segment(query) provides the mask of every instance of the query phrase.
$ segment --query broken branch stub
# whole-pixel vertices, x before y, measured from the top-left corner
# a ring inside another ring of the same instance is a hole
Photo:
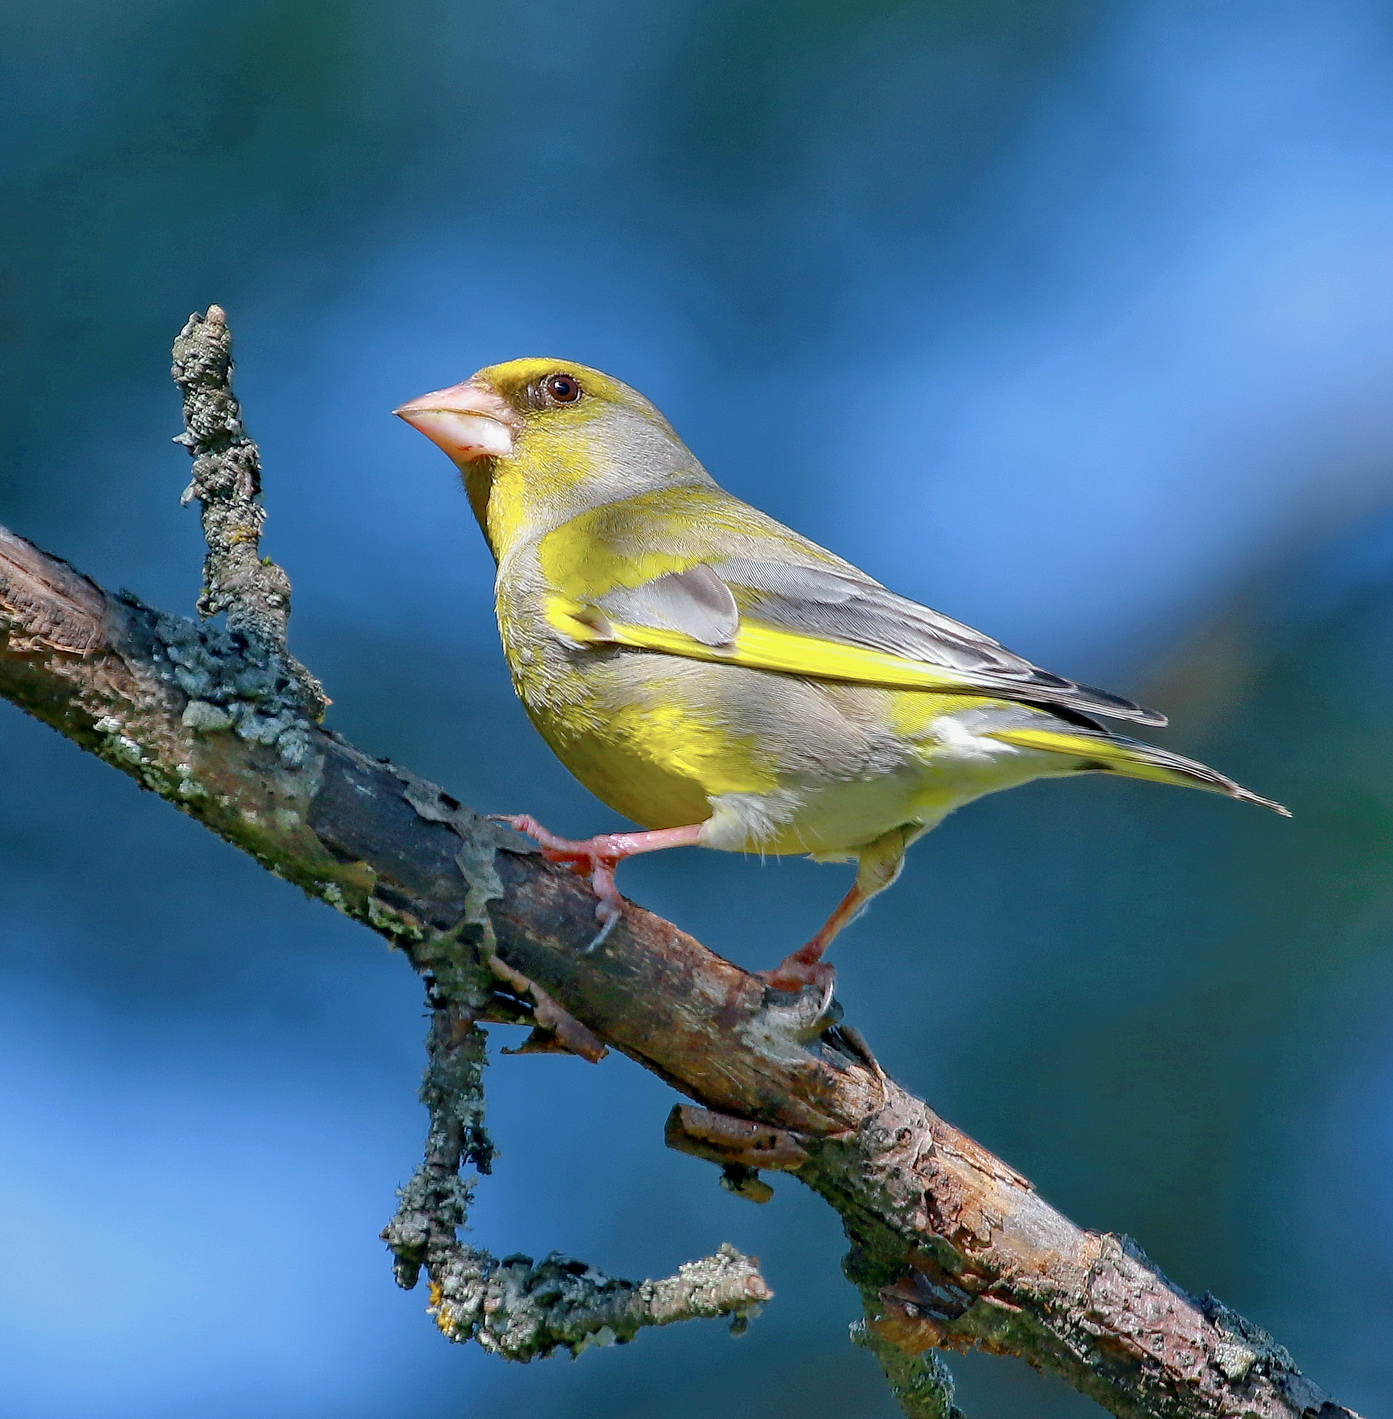
[[[207,550],[204,566],[204,585],[196,608],[203,618],[225,613],[228,630],[280,649],[304,688],[312,715],[321,717],[328,702],[318,681],[285,650],[292,590],[289,577],[279,565],[259,553],[266,513],[261,501],[260,449],[245,431],[240,404],[232,389],[231,333],[223,309],[212,304],[205,315],[192,314],[174,344],[172,374],[183,398],[185,431],[174,440],[187,448],[193,459],[192,477],[182,501],[199,501]]]

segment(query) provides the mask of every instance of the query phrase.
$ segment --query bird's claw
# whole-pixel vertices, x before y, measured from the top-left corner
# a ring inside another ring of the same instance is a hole
[[[492,818],[537,842],[545,860],[569,867],[576,875],[588,878],[598,898],[596,917],[602,923],[599,932],[582,950],[583,955],[592,954],[605,944],[623,913],[623,900],[614,884],[614,873],[624,855],[602,851],[595,841],[578,841],[562,838],[550,832],[528,815],[499,815]]]
[[[606,943],[622,916],[622,908],[616,908],[606,900],[602,900],[597,907],[596,915],[602,924],[599,931],[584,949],[581,954],[588,956],[596,952]]]
[[[832,963],[820,958],[809,960],[803,953],[806,948],[799,948],[772,970],[755,973],[771,989],[792,994],[799,994],[811,988],[829,999],[835,989],[836,969]]]

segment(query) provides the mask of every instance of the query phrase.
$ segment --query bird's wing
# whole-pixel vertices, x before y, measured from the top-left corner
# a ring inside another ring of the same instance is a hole
[[[1043,671],[976,630],[896,594],[852,569],[731,557],[660,575],[633,587],[613,588],[590,603],[556,595],[547,609],[552,626],[577,644],[613,644],[812,677],[896,688],[996,695],[1159,726],[1166,718],[1130,701]]]

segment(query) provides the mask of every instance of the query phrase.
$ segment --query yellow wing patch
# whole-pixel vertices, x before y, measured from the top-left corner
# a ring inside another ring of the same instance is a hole
[[[594,609],[566,597],[551,596],[546,607],[547,621],[559,634],[577,644],[613,644],[719,663],[890,688],[932,690],[977,690],[970,681],[946,669],[884,653],[745,620],[731,645],[713,647],[679,631],[612,622]]]
[[[1160,781],[1173,782],[1180,776],[1176,773],[1147,763],[1144,754],[1125,742],[1080,735],[1064,731],[1030,728],[1012,728],[990,731],[987,736],[1018,747],[1054,752],[1094,761],[1114,767],[1139,777],[1152,776]],[[1156,769],[1152,775],[1147,773],[1147,769]]]

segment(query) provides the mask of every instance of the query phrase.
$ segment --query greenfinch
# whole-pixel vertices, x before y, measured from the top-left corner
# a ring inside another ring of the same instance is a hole
[[[837,932],[899,875],[908,845],[971,799],[1038,778],[1096,771],[1210,790],[1286,812],[1209,767],[1109,730],[1095,716],[1162,726],[1165,717],[1117,696],[1044,672],[977,630],[890,591],[854,566],[719,488],[653,403],[619,380],[577,363],[531,357],[485,368],[461,384],[421,396],[394,411],[452,457],[497,564],[495,612],[515,689],[537,729],[567,768],[603,802],[644,829],[568,841],[523,816],[506,820],[540,843],[547,857],[588,873],[598,897],[599,945],[623,914],[614,868],[631,855],[680,845],[858,863],[856,882],[819,932],[767,977],[788,991],[830,981],[823,953]]]

